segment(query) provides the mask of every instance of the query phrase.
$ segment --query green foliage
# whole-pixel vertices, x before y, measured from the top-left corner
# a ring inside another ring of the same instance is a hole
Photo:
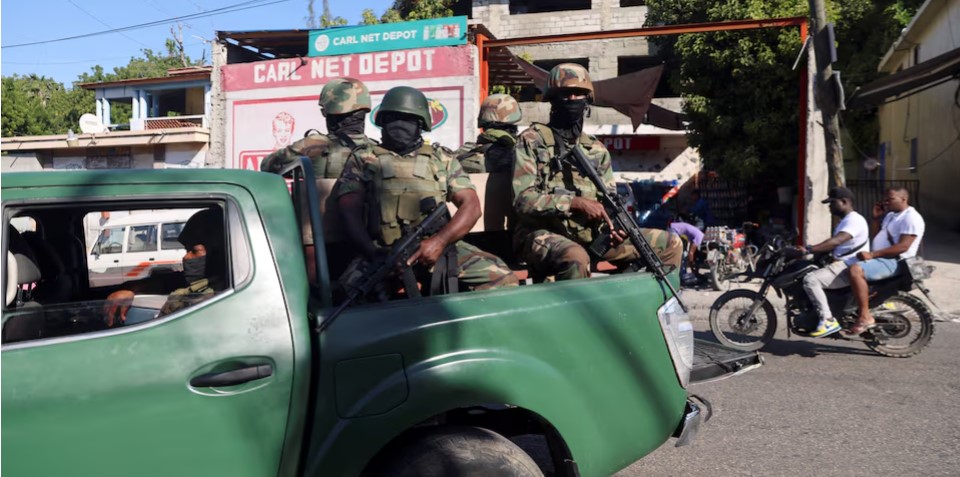
[[[320,16],[320,27],[325,28],[348,25],[348,21],[344,18],[339,16],[330,16],[326,13]]]
[[[453,0],[396,0],[391,8],[386,9],[382,15],[378,18],[373,10],[368,8],[362,11],[360,25],[370,25],[382,23],[392,23],[417,20],[448,17],[453,15],[451,7]]]
[[[780,184],[795,184],[795,163],[800,126],[798,121],[800,77],[791,68],[801,45],[796,28],[694,34],[653,38],[668,63],[669,79],[685,99],[685,111],[691,119],[690,143],[698,148],[707,165],[732,179],[750,179],[758,177],[776,177]],[[834,68],[842,71],[846,91],[850,94],[855,86],[864,84],[875,78],[878,61],[923,0],[841,0],[827,3],[828,19],[836,23],[839,61]],[[809,8],[807,0],[710,0],[649,0],[647,25],[693,23],[808,15]],[[872,113],[847,113],[843,119],[858,144],[876,144],[876,129]]]
[[[65,134],[70,127],[76,129],[80,115],[88,111],[87,105],[93,105],[91,92],[75,88],[69,91],[60,83],[45,77],[32,74],[24,76],[15,75],[2,78],[2,89],[3,105],[0,123],[3,137],[33,135]]]
[[[79,76],[71,89],[52,79],[32,74],[24,76],[15,75],[2,77],[2,136],[43,135],[66,134],[68,129],[77,130],[80,115],[93,112],[95,108],[94,92],[78,87],[77,83],[88,83],[167,76],[167,69],[183,67],[184,60],[188,65],[200,66],[201,62],[192,60],[181,51],[178,43],[171,39],[165,43],[166,54],[157,53],[150,49],[142,49],[142,57],[132,57],[127,65],[114,68],[112,72],[107,72],[99,64]],[[114,123],[127,123],[132,114],[132,105],[128,102],[112,102],[111,107],[111,118]]]

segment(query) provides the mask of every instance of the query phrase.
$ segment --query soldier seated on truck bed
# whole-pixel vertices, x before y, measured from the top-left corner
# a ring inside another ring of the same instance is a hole
[[[486,173],[509,172],[513,170],[515,149],[518,131],[516,126],[522,119],[520,107],[517,101],[511,96],[507,94],[495,94],[489,96],[482,102],[478,119],[478,125],[485,130],[478,136],[476,143],[467,142],[456,151],[455,155],[466,173]]]
[[[599,192],[592,181],[567,162],[561,163],[558,158],[563,152],[580,145],[610,189],[615,190],[610,154],[597,138],[582,132],[584,112],[593,99],[593,86],[586,69],[578,64],[564,63],[551,69],[543,99],[551,103],[549,124],[534,123],[519,136],[513,182],[514,210],[517,216],[517,225],[514,232],[514,247],[520,257],[530,266],[532,275],[541,277],[552,275],[558,280],[589,278],[591,259],[586,247],[592,243],[599,227],[605,225],[613,231],[613,225],[598,197]],[[682,253],[682,242],[675,234],[659,229],[640,229],[642,233],[665,265],[679,267]],[[633,245],[624,241],[624,235],[617,231],[611,234],[614,247],[602,256],[592,259],[610,261],[620,270],[639,259],[639,253]]]
[[[140,280],[126,282],[107,297],[104,306],[105,319],[109,328],[123,323],[136,293],[155,294],[169,294],[157,317],[161,317],[211,298],[216,292],[224,290],[227,282],[224,278],[226,271],[225,238],[223,224],[223,213],[219,207],[213,207],[196,212],[187,221],[178,237],[178,241],[187,249],[183,259],[183,272],[156,275]]]
[[[311,130],[306,137],[283,149],[274,152],[265,158],[260,166],[261,171],[279,173],[287,166],[305,156],[310,158],[317,178],[338,179],[349,156],[355,150],[373,147],[378,143],[364,134],[366,115],[371,109],[371,99],[367,86],[359,80],[351,78],[336,78],[328,82],[321,90],[319,104],[326,121],[327,135]],[[357,253],[339,232],[336,227],[325,231],[325,248],[331,275],[338,276]],[[304,248],[308,266],[308,273],[311,283],[316,283],[314,238],[308,225],[303,231]]]
[[[421,131],[431,131],[431,117],[426,97],[417,89],[400,85],[387,92],[375,117],[375,123],[382,128],[382,146],[357,150],[352,153],[334,190],[347,236],[360,248],[364,258],[371,259],[402,236],[404,226],[417,223],[428,214],[420,209],[421,199],[433,198],[437,204],[454,203],[458,209],[448,223],[436,234],[422,242],[410,262],[421,275],[436,267],[441,273],[452,271],[454,262],[460,285],[472,290],[517,286],[518,280],[502,260],[461,240],[481,217],[481,205],[474,186],[449,149],[424,144]],[[370,212],[365,220],[364,209]]]

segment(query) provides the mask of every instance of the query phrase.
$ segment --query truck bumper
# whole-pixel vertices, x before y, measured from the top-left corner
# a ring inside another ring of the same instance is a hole
[[[699,431],[701,424],[709,420],[712,414],[712,407],[708,401],[698,396],[690,395],[687,401],[683,418],[674,433],[672,437],[677,438],[675,446],[678,447],[689,445],[693,440]]]

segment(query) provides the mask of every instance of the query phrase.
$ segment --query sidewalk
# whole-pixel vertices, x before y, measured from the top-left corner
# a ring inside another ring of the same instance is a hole
[[[925,260],[936,267],[932,277],[925,282],[930,291],[931,297],[945,314],[952,315],[940,317],[948,321],[952,318],[956,321],[960,321],[960,266],[960,233],[947,230],[928,224],[922,244],[921,253]]]

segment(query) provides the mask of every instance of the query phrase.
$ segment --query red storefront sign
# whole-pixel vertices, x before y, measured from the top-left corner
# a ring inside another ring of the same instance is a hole
[[[660,136],[617,135],[598,135],[597,138],[602,141],[608,150],[613,151],[639,151],[660,150]]]

